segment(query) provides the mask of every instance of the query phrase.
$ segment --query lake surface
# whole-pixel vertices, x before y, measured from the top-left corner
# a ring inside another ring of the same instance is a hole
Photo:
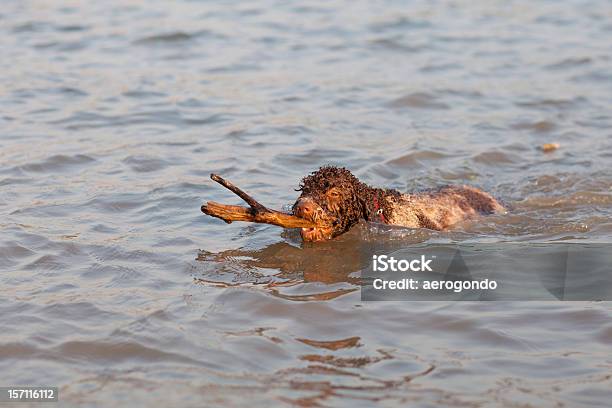
[[[611,242],[612,234],[612,4],[607,1],[436,1],[310,2],[302,4],[282,2],[110,1],[98,2],[8,0],[0,10],[0,328],[0,385],[58,385],[62,406],[373,406],[609,406],[612,396],[612,306],[610,302],[361,302],[358,281],[360,243],[402,239],[407,245],[445,239],[454,242]],[[324,164],[344,165],[367,183],[407,191],[450,183],[467,183],[485,188],[510,206],[509,214],[466,223],[447,233],[360,225],[336,240],[318,245],[302,244],[297,233],[266,225],[227,224],[201,214],[200,205],[207,200],[238,204],[239,199],[207,178],[212,171],[223,175],[271,208],[287,208],[295,199],[300,178]],[[546,153],[537,148],[544,143],[559,143],[560,149]]]

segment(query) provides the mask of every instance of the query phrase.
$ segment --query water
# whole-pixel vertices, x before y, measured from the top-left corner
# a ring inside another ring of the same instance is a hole
[[[612,63],[610,52],[612,6],[607,1],[517,2],[429,1],[323,2],[300,5],[281,2],[106,1],[94,3],[8,0],[0,11],[0,192],[0,385],[58,385],[63,406],[187,406],[206,405],[393,406],[607,406],[612,396],[612,307],[607,302],[360,302],[356,272],[360,243],[393,239],[422,244],[437,239],[478,242],[610,242],[612,235]],[[408,190],[445,183],[469,183],[484,188],[511,205],[511,213],[464,224],[451,233],[389,229],[361,225],[333,242],[304,246],[294,232],[267,225],[226,224],[199,213],[203,200],[237,203],[237,198],[207,178],[211,170],[223,175],[275,209],[293,203],[300,178],[323,164],[344,165],[369,184]],[[561,149],[545,154],[537,146],[557,141]]]

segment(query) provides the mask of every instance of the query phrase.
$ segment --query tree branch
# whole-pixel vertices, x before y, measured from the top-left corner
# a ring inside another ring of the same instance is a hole
[[[230,182],[215,174],[211,174],[211,179],[217,182],[237,195],[247,203],[251,207],[248,208],[236,205],[227,205],[214,202],[208,202],[201,206],[201,211],[206,214],[223,220],[228,223],[235,221],[244,221],[277,225],[286,228],[313,228],[318,225],[308,220],[289,214],[269,209],[264,206]]]

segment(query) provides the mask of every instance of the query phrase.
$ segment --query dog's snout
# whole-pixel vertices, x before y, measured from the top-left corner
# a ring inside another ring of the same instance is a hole
[[[294,214],[301,217],[306,218],[312,218],[317,211],[319,207],[312,199],[308,198],[300,198],[295,204],[293,208]]]

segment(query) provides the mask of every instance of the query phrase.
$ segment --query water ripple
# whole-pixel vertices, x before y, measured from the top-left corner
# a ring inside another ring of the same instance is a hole
[[[440,242],[609,242],[612,235],[612,152],[611,77],[609,4],[602,0],[583,2],[437,2],[383,2],[299,4],[268,1],[232,4],[179,0],[172,2],[3,2],[0,95],[0,327],[0,370],[7,384],[58,385],[64,406],[140,405],[145,406],[375,406],[606,406],[610,400],[611,307],[607,302],[361,302],[359,295],[361,256],[371,244],[424,246]],[[240,203],[238,198],[209,179],[210,172],[221,173],[271,208],[291,209],[301,178],[325,163],[345,166],[369,184],[409,191],[451,183],[480,185],[508,205],[508,214],[483,218],[444,232],[362,223],[337,239],[317,245],[303,245],[298,233],[267,225],[227,224],[200,213],[202,201]],[[560,148],[546,154],[539,146],[557,142]]]

